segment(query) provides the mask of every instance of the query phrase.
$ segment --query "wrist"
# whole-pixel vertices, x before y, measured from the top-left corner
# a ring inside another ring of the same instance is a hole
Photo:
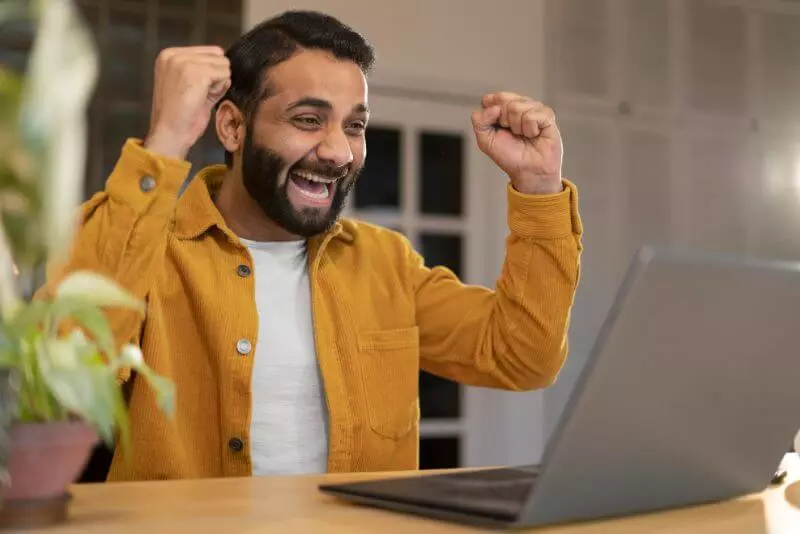
[[[538,178],[534,180],[511,180],[512,186],[517,192],[528,195],[542,195],[557,194],[563,192],[565,187],[560,177],[553,178]]]
[[[191,144],[181,140],[180,137],[163,130],[157,129],[152,129],[143,141],[143,148],[158,155],[180,160],[185,160],[191,147]]]

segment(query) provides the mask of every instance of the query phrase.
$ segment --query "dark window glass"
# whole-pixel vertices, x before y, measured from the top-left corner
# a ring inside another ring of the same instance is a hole
[[[461,463],[460,456],[459,438],[455,437],[427,437],[420,440],[420,469],[447,469],[460,467]]]
[[[103,167],[102,172],[105,177],[109,176],[121,154],[121,150],[125,142],[130,136],[141,139],[146,135],[147,131],[150,110],[141,105],[134,106],[124,105],[116,105],[108,107],[103,120],[103,137],[106,148],[104,155]]]
[[[421,411],[421,415],[423,419],[455,419],[460,417],[460,386],[456,383],[425,372],[420,372],[419,384]]]
[[[168,18],[160,19],[158,25],[158,47],[159,51],[165,48],[180,46],[185,46],[188,44],[194,44],[194,26],[191,19],[187,19],[179,17]]]
[[[425,214],[462,215],[463,164],[463,137],[458,134],[436,133],[423,132],[420,136],[420,147],[421,211]]]
[[[395,208],[399,210],[400,204],[400,180],[401,172],[402,136],[399,130],[387,127],[371,126],[366,131],[367,155],[366,163],[355,189],[355,209],[384,208]]]
[[[421,252],[425,259],[425,263],[430,267],[439,266],[445,266],[452,270],[457,276],[461,277],[462,259],[462,240],[461,236],[454,235],[424,234],[421,237]]]
[[[150,77],[145,75],[146,54],[145,35],[146,15],[142,13],[133,13],[111,9],[109,13],[107,35],[107,44],[105,49],[98,50],[101,62],[101,77],[100,82],[105,89],[104,93],[110,98],[118,100],[137,101],[146,100],[148,90],[145,86]],[[151,70],[153,65],[148,65]]]

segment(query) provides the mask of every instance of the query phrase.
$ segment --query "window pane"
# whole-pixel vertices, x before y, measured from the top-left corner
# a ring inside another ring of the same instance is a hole
[[[217,24],[210,20],[206,30],[206,42],[210,44],[219,46],[226,49],[232,45],[239,37],[241,32],[239,27],[225,24]]]
[[[194,27],[191,19],[177,18],[168,18],[159,20],[158,27],[158,46],[159,50],[170,47],[181,46],[185,46],[193,43],[193,31]]]
[[[160,9],[172,10],[173,9],[181,9],[190,11],[195,9],[197,6],[197,0],[159,0],[159,5]]]
[[[400,204],[399,199],[401,168],[401,151],[402,135],[399,130],[387,127],[371,126],[366,131],[367,150],[368,154],[365,167],[359,179],[355,189],[355,209],[386,208],[394,208],[399,209]]]
[[[463,137],[459,134],[451,134],[422,132],[420,140],[421,211],[426,214],[441,214],[460,215],[462,211],[463,157]]]
[[[102,65],[102,80],[107,89],[106,93],[109,97],[137,101],[145,95],[145,80],[143,76],[145,61],[145,15],[112,10],[109,14],[108,42],[107,51],[100,50]]]
[[[109,108],[105,114],[102,133],[103,137],[103,177],[108,177],[113,169],[120,155],[122,147],[129,136],[143,138],[146,134],[147,125],[149,118],[149,108],[142,106],[118,106]]]
[[[425,372],[420,373],[419,385],[421,409],[421,417],[424,419],[456,419],[460,417],[460,389],[459,384]]]
[[[420,442],[420,469],[442,469],[455,468],[461,466],[459,446],[459,438],[455,437],[438,437],[434,438],[422,438]]]
[[[448,235],[424,234],[421,236],[422,254],[425,259],[425,263],[430,267],[439,266],[443,266],[447,267],[454,272],[457,276],[461,277],[462,251],[462,240],[460,236]]]
[[[223,17],[237,19],[241,18],[242,8],[242,0],[207,0],[208,18],[214,18]]]

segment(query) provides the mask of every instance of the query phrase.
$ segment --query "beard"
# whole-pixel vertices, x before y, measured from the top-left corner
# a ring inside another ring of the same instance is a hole
[[[260,207],[266,216],[283,229],[292,234],[307,238],[327,232],[338,219],[345,205],[345,201],[356,181],[361,169],[334,167],[322,164],[300,161],[291,166],[279,154],[267,148],[254,146],[252,142],[252,132],[247,132],[244,142],[242,160],[242,178],[245,189]],[[330,188],[332,197],[330,206],[324,208],[304,207],[296,209],[289,198],[287,189],[292,171],[310,171],[319,175],[337,179]],[[281,183],[281,176],[285,177]]]

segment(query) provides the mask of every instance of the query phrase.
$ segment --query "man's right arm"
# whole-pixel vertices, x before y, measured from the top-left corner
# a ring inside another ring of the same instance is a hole
[[[46,285],[37,292],[36,298],[50,298],[63,277],[78,270],[88,270],[107,276],[139,299],[145,300],[154,282],[162,271],[170,223],[181,186],[188,177],[190,165],[185,159],[188,152],[207,127],[214,107],[230,87],[230,65],[221,48],[213,45],[164,49],[159,55],[155,63],[153,101],[149,131],[144,143],[130,139],[124,146],[120,157],[103,191],[95,195],[81,207],[77,229],[69,255],[63,263],[49,267]],[[106,312],[118,344],[137,341],[143,319],[138,313],[114,309]]]
[[[139,141],[131,139],[124,145],[121,155],[103,190],[81,206],[77,228],[69,255],[64,262],[48,267],[47,283],[37,293],[36,298],[49,298],[62,279],[70,273],[80,270],[89,270],[107,276],[138,298],[144,300],[163,263],[168,229],[180,188],[191,170],[188,162],[163,156],[144,148]],[[114,310],[108,314],[118,344],[136,339],[143,318],[138,313]]]

